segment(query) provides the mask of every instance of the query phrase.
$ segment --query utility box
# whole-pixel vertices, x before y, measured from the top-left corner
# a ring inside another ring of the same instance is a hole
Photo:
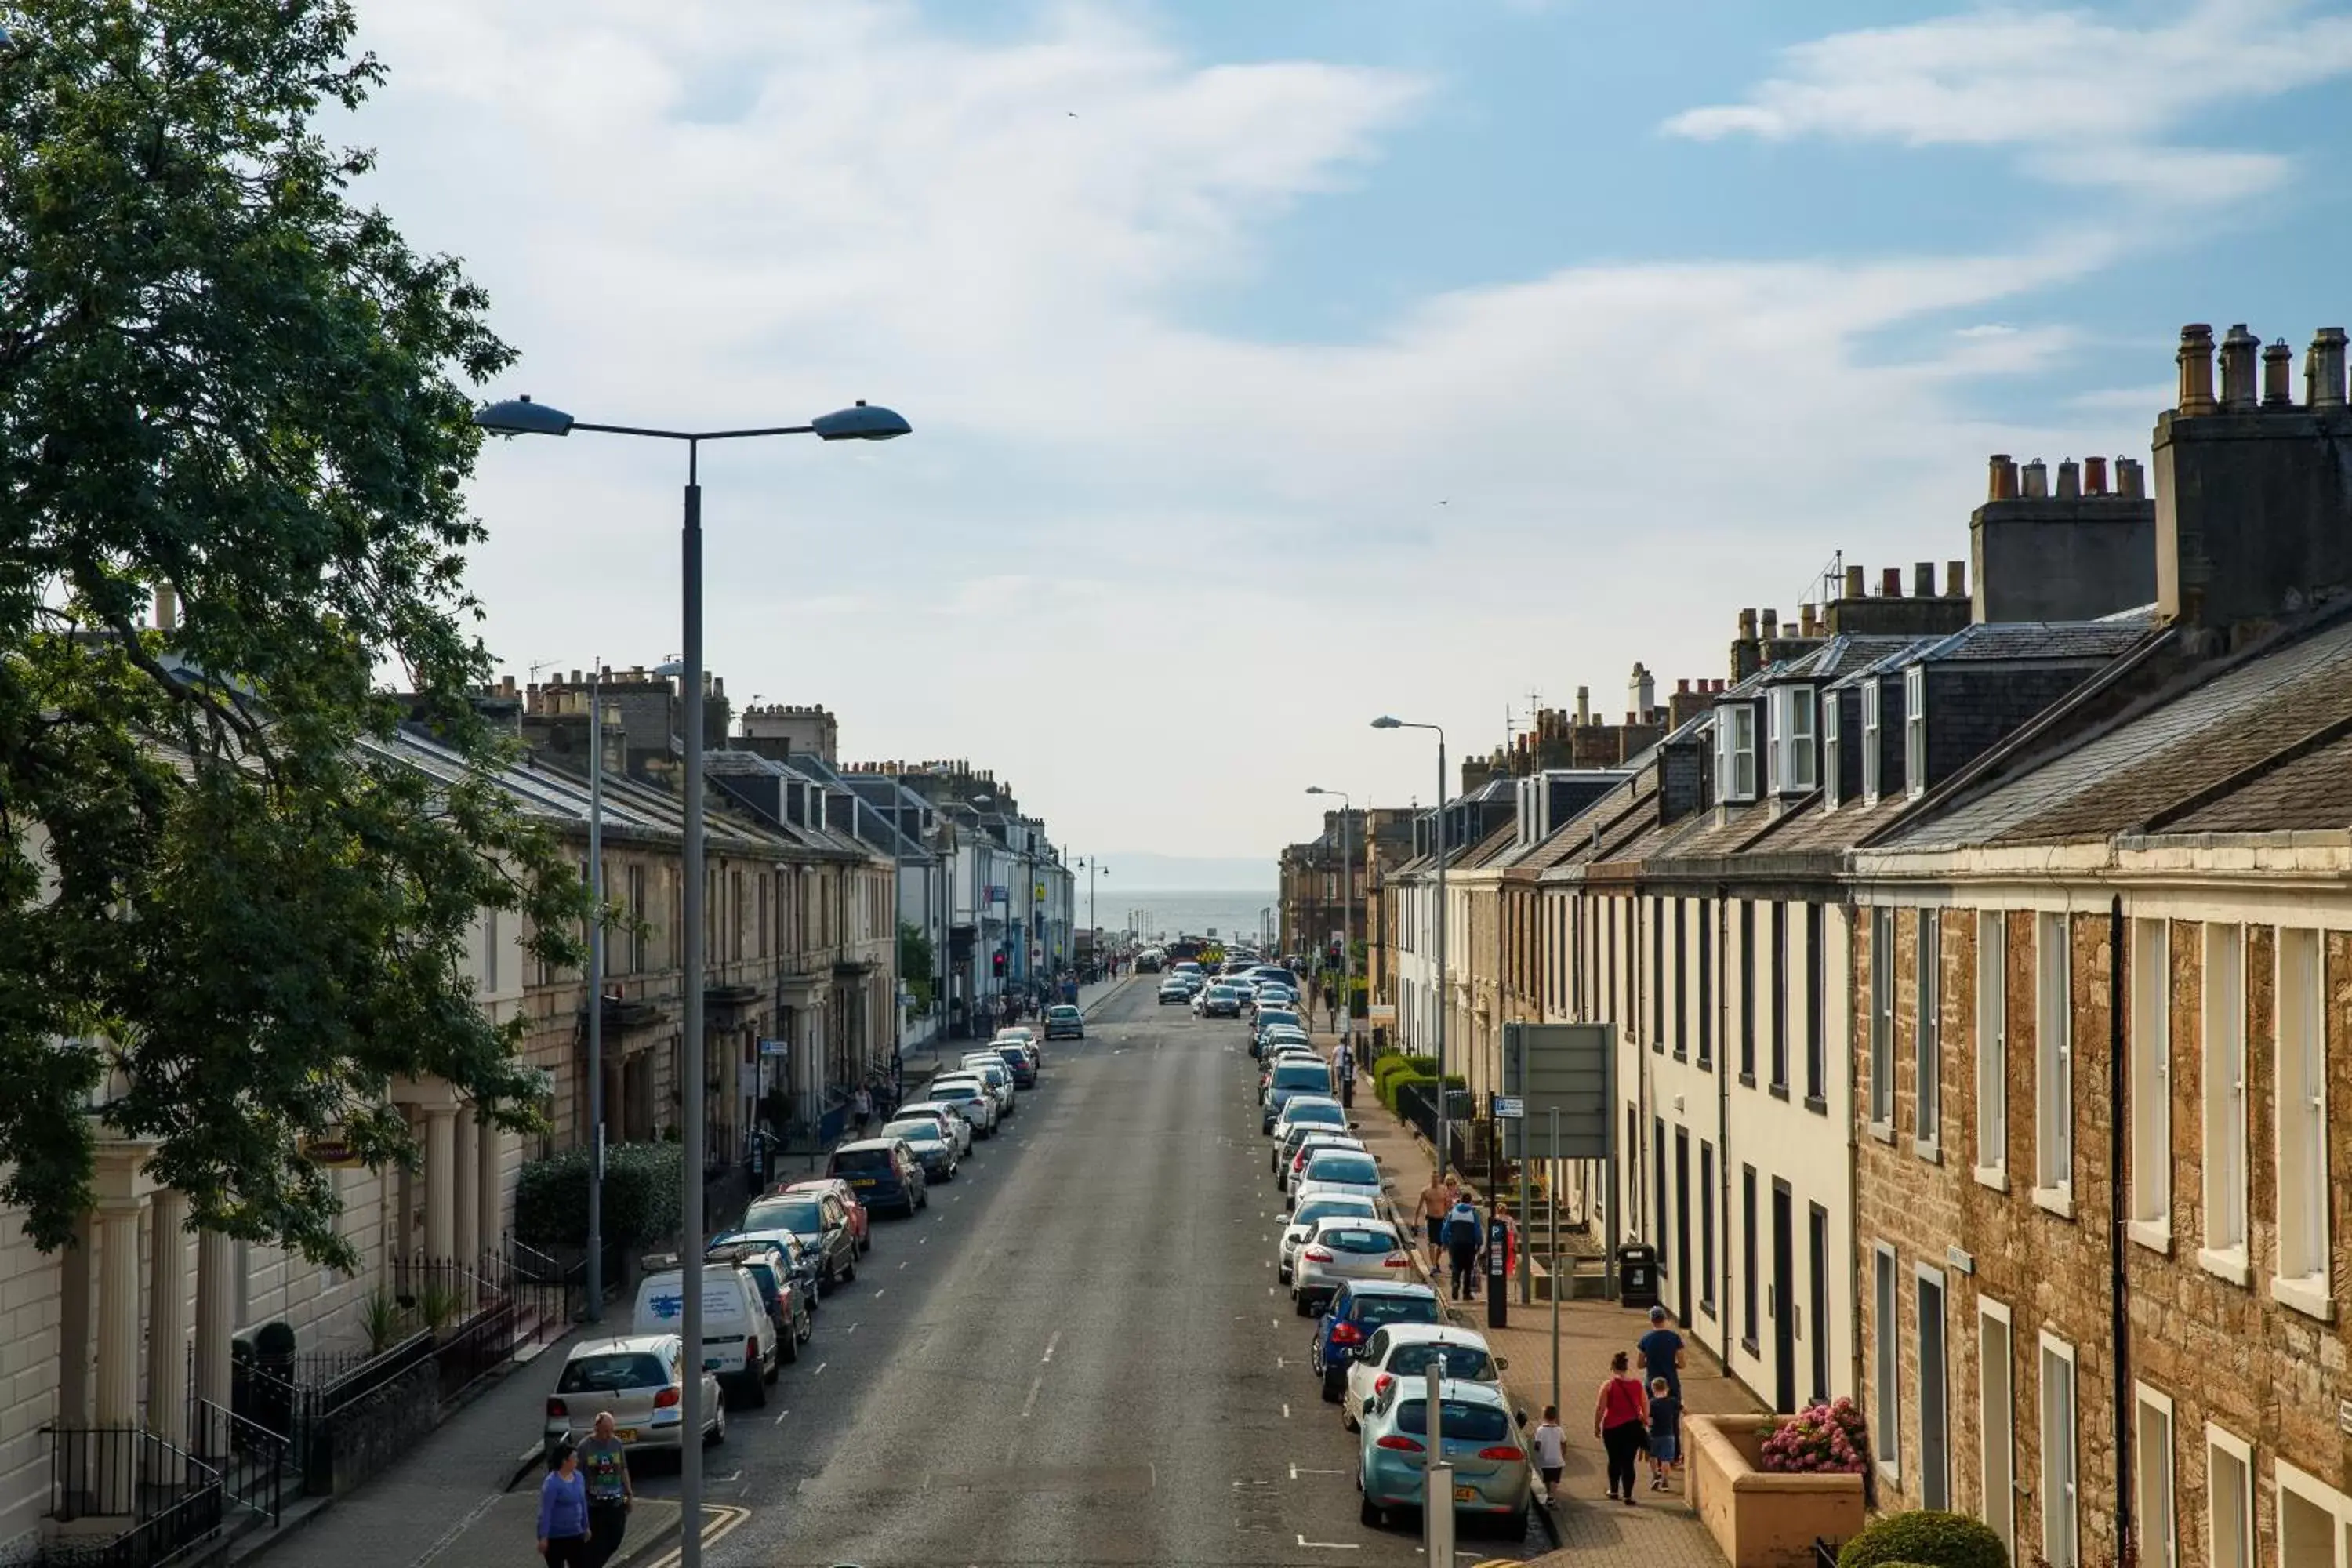
[[[1645,1310],[1660,1304],[1658,1259],[1655,1249],[1647,1244],[1627,1243],[1618,1247],[1616,1254],[1620,1301],[1622,1306]]]

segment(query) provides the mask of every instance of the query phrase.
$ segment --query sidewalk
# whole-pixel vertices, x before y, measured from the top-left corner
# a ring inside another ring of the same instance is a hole
[[[1636,1339],[1649,1328],[1645,1315],[1606,1301],[1565,1300],[1559,1304],[1559,1405],[1568,1445],[1562,1487],[1550,1513],[1562,1551],[1536,1561],[1545,1563],[1614,1564],[1628,1568],[1721,1568],[1722,1557],[1686,1499],[1687,1467],[1665,1493],[1649,1491],[1646,1460],[1643,1463],[1638,1506],[1630,1509],[1605,1500],[1605,1457],[1591,1431],[1593,1404],[1615,1351],[1633,1352]],[[1447,1309],[1455,1322],[1480,1332],[1510,1365],[1503,1379],[1515,1403],[1529,1411],[1531,1426],[1550,1398],[1552,1344],[1550,1303],[1518,1304],[1514,1288],[1509,1308],[1512,1328],[1488,1328],[1486,1299]],[[1391,1194],[1402,1224],[1410,1221],[1413,1199],[1429,1182],[1435,1164],[1429,1144],[1370,1095],[1368,1078],[1359,1075],[1358,1136],[1395,1179]],[[1755,1413],[1763,1405],[1727,1374],[1685,1325],[1676,1325],[1689,1342],[1682,1379],[1685,1414]],[[1317,1036],[1318,1047],[1328,1051],[1337,1037]],[[1416,1271],[1423,1273],[1423,1248],[1413,1247]],[[1407,1226],[1418,1240],[1423,1227]]]

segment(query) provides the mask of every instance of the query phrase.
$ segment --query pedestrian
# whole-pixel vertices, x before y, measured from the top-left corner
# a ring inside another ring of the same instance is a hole
[[[588,1568],[589,1519],[584,1483],[579,1469],[577,1450],[568,1438],[562,1441],[556,1449],[556,1464],[542,1481],[537,1529],[537,1548],[550,1568]]]
[[[1629,1374],[1629,1356],[1622,1350],[1612,1354],[1610,1377],[1599,1387],[1592,1427],[1605,1449],[1609,1499],[1634,1506],[1633,1492],[1636,1471],[1635,1457],[1646,1436],[1647,1400],[1641,1380]]]
[[[1530,1436],[1536,1466],[1545,1483],[1548,1502],[1558,1502],[1564,1468],[1564,1430],[1559,1425],[1558,1405],[1547,1405],[1543,1408],[1542,1418]]]
[[[1416,1210],[1427,1229],[1427,1262],[1433,1274],[1437,1268],[1444,1242],[1444,1228],[1445,1216],[1453,1203],[1450,1188],[1433,1173],[1430,1184],[1419,1195]]]
[[[1651,1329],[1638,1340],[1636,1349],[1641,1354],[1645,1379],[1664,1378],[1674,1397],[1679,1401],[1681,1393],[1679,1377],[1685,1349],[1685,1340],[1668,1324],[1668,1315],[1664,1306],[1653,1306],[1649,1315]]]
[[[853,1094],[852,1106],[853,1118],[858,1136],[862,1138],[866,1133],[872,1116],[873,1105],[872,1095],[862,1082]]]
[[[1647,1447],[1653,1471],[1652,1490],[1667,1491],[1669,1479],[1678,1458],[1681,1405],[1664,1375],[1650,1379]]]
[[[634,1495],[625,1446],[617,1437],[614,1419],[610,1412],[601,1412],[595,1416],[592,1436],[579,1446],[578,1459],[585,1488],[590,1541],[585,1558],[587,1568],[602,1568],[619,1552]]]
[[[1485,1241],[1483,1226],[1469,1195],[1465,1193],[1448,1212],[1445,1223],[1445,1239],[1451,1265],[1451,1290],[1455,1301],[1475,1300],[1479,1255]]]

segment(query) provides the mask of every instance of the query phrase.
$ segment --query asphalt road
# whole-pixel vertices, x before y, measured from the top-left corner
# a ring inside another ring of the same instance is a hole
[[[734,1411],[727,1444],[710,1452],[707,1500],[751,1510],[706,1552],[712,1568],[1092,1564],[1314,1564],[1349,1568],[1420,1563],[1417,1528],[1373,1531],[1358,1523],[1353,1442],[1303,1368],[1309,1326],[1276,1289],[1271,1247],[1279,1210],[1254,1107],[1255,1080],[1238,1026],[1157,1007],[1149,982],[1135,984],[1097,1015],[1083,1045],[1056,1042],[1040,1087],[916,1220],[881,1223],[858,1279],[827,1300],[801,1364],[783,1370],[765,1411]],[[1459,1562],[1535,1555],[1545,1543],[1468,1539]],[[674,1495],[674,1477],[642,1477],[646,1493]]]

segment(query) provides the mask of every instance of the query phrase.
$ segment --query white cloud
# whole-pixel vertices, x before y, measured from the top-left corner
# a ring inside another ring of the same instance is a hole
[[[2204,0],[2168,21],[2135,25],[2074,10],[1989,9],[1916,24],[1841,33],[1783,51],[1785,72],[1759,84],[1742,102],[1694,108],[1665,121],[1669,133],[1705,140],[1742,134],[1775,141],[1808,136],[1889,141],[1910,146],[2009,147],[2022,151],[2028,170],[2062,183],[2115,187],[2169,203],[2224,199],[2270,186],[2285,176],[2287,163],[2271,155],[2170,145],[2205,110],[2286,93],[2352,73],[2352,16],[2309,14],[2292,0]]]
[[[1433,89],[1398,73],[1303,61],[1202,66],[1111,15],[1076,5],[1011,42],[947,37],[907,5],[671,3],[654,23],[614,0],[568,5],[560,28],[520,1],[396,0],[367,18],[393,83],[361,129],[384,153],[372,189],[419,243],[464,254],[527,359],[509,387],[608,421],[728,424],[808,415],[858,395],[900,405],[919,433],[884,448],[714,447],[704,453],[710,661],[736,690],[833,705],[853,755],[969,757],[993,767],[1076,843],[1268,854],[1312,816],[1297,790],[1314,780],[1384,801],[1429,793],[1424,751],[1360,727],[1376,706],[1448,722],[1460,751],[1497,739],[1502,704],[1591,684],[1604,713],[1633,658],[1666,677],[1717,675],[1737,606],[1769,603],[1785,612],[1833,549],[1870,564],[1954,554],[1990,449],[2126,450],[2146,420],[2097,410],[2077,435],[1978,426],[1956,412],[1967,384],[2042,368],[2064,340],[2044,330],[1961,337],[1945,317],[1981,321],[2023,293],[2105,265],[2113,240],[2093,227],[2053,245],[1979,257],[1597,265],[1424,299],[1354,342],[1302,344],[1201,328],[1198,293],[1254,278],[1268,227],[1324,194],[1369,178]],[[493,535],[477,566],[494,644],[510,662],[656,659],[675,648],[675,454],[585,437],[494,447],[475,492]]]

